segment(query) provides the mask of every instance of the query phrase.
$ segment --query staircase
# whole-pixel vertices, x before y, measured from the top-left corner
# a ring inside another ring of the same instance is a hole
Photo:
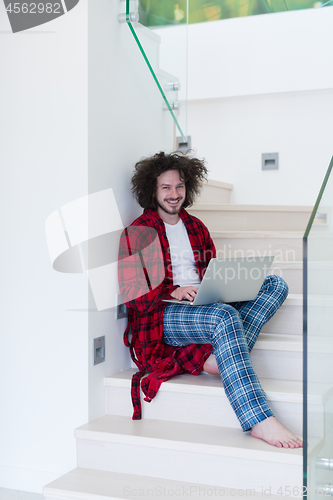
[[[43,493],[46,500],[99,500],[172,497],[197,499],[227,496],[240,497],[281,498],[281,494],[298,498],[302,496],[302,449],[277,449],[241,431],[239,424],[228,402],[219,378],[204,373],[196,377],[185,374],[163,383],[155,399],[150,404],[143,402],[143,420],[133,422],[130,389],[133,368],[105,378],[107,415],[76,429],[78,468],[46,486]],[[275,415],[288,428],[298,435],[302,433],[302,236],[311,211],[310,207],[239,206],[230,204],[231,185],[210,180],[205,186],[199,202],[188,211],[202,219],[211,231],[219,256],[231,256],[242,250],[242,255],[276,255],[272,272],[280,274],[290,285],[290,294],[282,307],[265,326],[251,354],[254,365]],[[312,419],[311,428],[317,430],[309,443],[310,451],[319,448],[323,431],[323,406],[331,387],[312,383],[308,400]]]

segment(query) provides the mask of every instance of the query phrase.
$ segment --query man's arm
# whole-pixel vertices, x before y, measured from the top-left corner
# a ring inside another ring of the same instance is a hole
[[[131,226],[123,231],[120,239],[118,265],[118,277],[121,295],[127,306],[140,312],[149,312],[159,305],[162,300],[173,298],[169,295],[178,287],[172,283],[166,272],[163,254],[157,231],[152,228],[144,226]]]

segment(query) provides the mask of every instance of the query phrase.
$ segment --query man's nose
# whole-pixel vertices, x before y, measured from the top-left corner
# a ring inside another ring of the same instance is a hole
[[[176,188],[171,188],[170,197],[173,198],[178,198],[178,193]]]

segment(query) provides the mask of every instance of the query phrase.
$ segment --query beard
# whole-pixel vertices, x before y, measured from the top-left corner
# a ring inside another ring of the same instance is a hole
[[[163,204],[157,201],[157,204],[161,210],[170,215],[174,215],[179,213],[181,209],[184,202],[184,198],[183,200],[179,200],[181,203],[178,205],[174,207],[167,206],[167,205],[163,203]]]

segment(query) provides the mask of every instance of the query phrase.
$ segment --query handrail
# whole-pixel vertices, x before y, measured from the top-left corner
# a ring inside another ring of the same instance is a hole
[[[319,193],[315,204],[311,215],[307,226],[304,234],[304,238],[307,238],[309,234],[311,228],[321,200],[327,183],[331,173],[333,165],[333,155],[332,157],[329,166],[324,179]]]

